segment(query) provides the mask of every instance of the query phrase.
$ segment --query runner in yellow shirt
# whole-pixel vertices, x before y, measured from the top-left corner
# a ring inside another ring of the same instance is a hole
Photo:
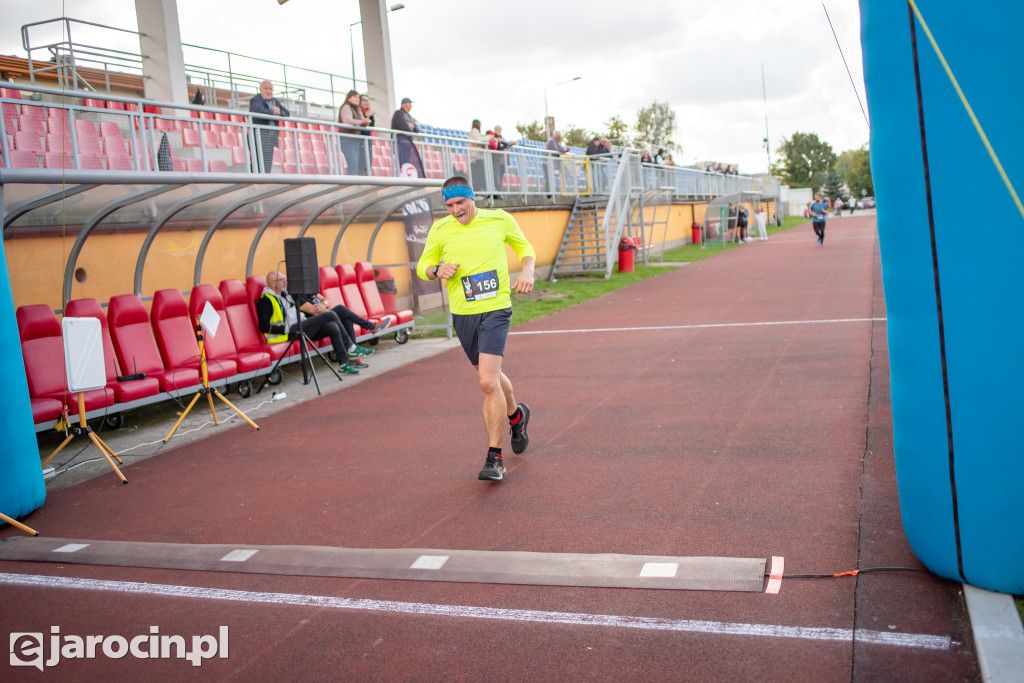
[[[478,479],[500,481],[506,472],[501,453],[504,435],[503,417],[507,416],[510,425],[512,451],[517,454],[524,452],[529,442],[527,430],[530,414],[528,404],[515,402],[512,384],[501,368],[511,317],[511,291],[528,294],[534,287],[535,252],[512,216],[503,210],[478,209],[475,204],[475,196],[467,178],[454,175],[443,184],[442,193],[449,216],[435,222],[429,232],[423,253],[417,264],[417,275],[426,280],[440,279],[446,282],[454,327],[465,352],[476,369],[483,394],[483,411],[489,446],[485,465],[478,475]],[[510,245],[522,263],[522,271],[514,286],[510,282],[505,244]]]

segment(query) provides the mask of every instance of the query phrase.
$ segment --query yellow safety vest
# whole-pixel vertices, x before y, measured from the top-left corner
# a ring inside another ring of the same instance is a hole
[[[265,293],[261,296],[268,297],[271,302],[273,311],[270,320],[271,325],[278,323],[285,323],[284,313],[279,300],[276,296]],[[266,337],[268,343],[276,343],[288,341],[288,333],[272,336],[268,333]]]

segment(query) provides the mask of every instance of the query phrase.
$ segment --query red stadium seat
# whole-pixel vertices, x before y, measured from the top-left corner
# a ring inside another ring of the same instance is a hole
[[[224,310],[234,336],[236,346],[240,352],[264,351],[269,353],[272,360],[277,361],[294,343],[284,342],[271,345],[267,343],[264,335],[259,331],[254,308],[249,302],[245,286],[237,279],[222,280],[219,287],[224,304]]]
[[[120,376],[134,373],[134,371],[123,371],[119,366],[108,327],[108,322],[99,303],[93,298],[69,301],[64,310],[65,317],[90,317],[98,319],[101,324],[102,339],[107,387],[113,390],[116,403],[125,403],[155,395],[160,392],[160,383],[158,379],[149,377],[122,382],[116,379]]]
[[[133,162],[131,158],[126,156],[109,156],[106,158],[107,170],[116,170],[129,171],[134,170]]]
[[[51,169],[73,169],[75,168],[71,154],[60,152],[46,152],[44,156],[44,168]]]
[[[361,317],[372,320],[367,311],[364,303],[362,297],[354,268],[349,264],[340,264],[335,267],[339,280],[339,285],[345,306]],[[370,330],[364,330],[363,333],[368,333]],[[361,329],[357,325],[357,329]]]
[[[165,368],[185,367],[198,369],[200,362],[199,349],[195,334],[195,320],[190,316],[187,302],[178,290],[166,289],[155,292],[152,304],[151,322]],[[210,381],[218,380],[238,374],[237,365],[234,360],[224,358],[215,363],[208,363],[208,376]]]
[[[414,313],[410,310],[386,310],[375,281],[375,275],[373,267],[370,263],[365,261],[356,263],[354,270],[361,294],[368,313],[368,318],[378,320],[387,315],[394,315],[396,319],[395,323],[399,324],[412,322]]]
[[[19,150],[10,150],[11,168],[40,168],[38,156],[34,152]]]
[[[226,360],[234,361],[237,365],[239,373],[246,373],[269,367],[271,363],[270,354],[264,351],[252,351],[240,352],[235,342],[233,332],[226,314],[223,299],[218,289],[212,285],[197,285],[192,290],[189,303],[189,311],[193,318],[201,315],[207,303],[211,305],[221,319],[216,335],[212,335],[208,329],[205,335],[205,342],[207,358],[211,363]]]
[[[46,127],[43,119],[35,116],[28,116],[23,114],[19,120],[19,131],[31,132],[41,137],[46,135]]]
[[[201,380],[198,371],[194,368],[165,369],[150,322],[149,316],[141,299],[134,295],[118,295],[111,298],[107,313],[112,342],[119,365],[128,374],[142,373],[159,381],[161,391],[170,392],[199,384]]]
[[[42,142],[39,135],[30,131],[19,131],[14,134],[14,150],[29,151],[39,155],[44,153]]]
[[[48,398],[60,401],[67,405],[71,414],[78,414],[78,398],[67,390],[63,343],[61,327],[54,312],[47,305],[37,304],[19,307],[16,314],[30,395],[34,398]],[[107,387],[83,392],[86,412],[101,409],[114,403],[114,392]]]

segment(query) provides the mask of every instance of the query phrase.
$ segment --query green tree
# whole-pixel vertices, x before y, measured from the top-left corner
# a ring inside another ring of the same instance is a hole
[[[868,195],[874,195],[870,164],[870,155],[866,145],[856,150],[849,150],[840,155],[838,163],[839,169],[843,174],[845,182],[851,193],[859,197],[862,190]]]
[[[582,128],[568,125],[562,129],[563,135],[563,142],[571,147],[586,147],[594,135]]]
[[[639,108],[635,128],[637,136],[635,141],[640,145],[648,145],[653,150],[660,148],[670,149],[679,152],[683,149],[672,140],[675,130],[675,113],[668,103],[660,103],[655,100],[650,106]]]
[[[517,122],[516,127],[521,139],[525,139],[537,141],[546,142],[547,140],[544,136],[544,127],[539,121],[533,121],[526,124]]]
[[[791,138],[784,140],[777,150],[779,161],[775,168],[779,170],[784,184],[797,188],[820,188],[836,161],[836,156],[829,144],[820,140],[816,134],[796,132]]]
[[[843,178],[838,168],[834,168],[827,173],[822,190],[823,195],[833,200],[843,194],[842,190]]]
[[[611,117],[605,124],[607,131],[604,136],[614,143],[620,144],[626,140],[627,134],[631,127],[620,117],[616,115]]]

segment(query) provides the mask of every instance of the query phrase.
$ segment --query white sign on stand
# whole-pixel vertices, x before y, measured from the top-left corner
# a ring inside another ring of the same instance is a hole
[[[211,339],[215,338],[221,320],[219,315],[211,303],[207,301],[200,316],[200,322],[206,329]]]
[[[61,321],[68,391],[77,393],[106,387],[106,378],[101,325],[98,319],[90,317],[80,318],[66,317]]]

